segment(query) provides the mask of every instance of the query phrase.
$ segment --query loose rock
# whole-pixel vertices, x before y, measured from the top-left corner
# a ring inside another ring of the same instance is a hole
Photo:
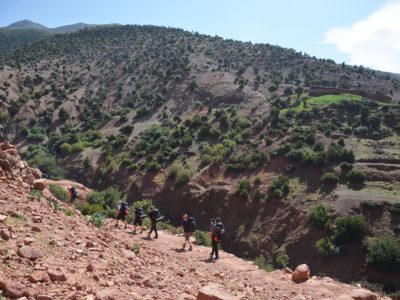
[[[310,270],[307,264],[302,264],[298,266],[297,267],[293,273],[292,276],[292,281],[298,283],[304,282],[305,281],[309,278],[310,274]]]
[[[24,246],[20,248],[17,253],[20,257],[25,258],[27,258],[31,260],[35,260],[43,256],[43,254],[41,250],[33,247],[31,246]]]
[[[197,300],[238,300],[240,299],[230,294],[223,289],[219,286],[214,284],[210,284],[202,288],[199,292],[197,298]]]

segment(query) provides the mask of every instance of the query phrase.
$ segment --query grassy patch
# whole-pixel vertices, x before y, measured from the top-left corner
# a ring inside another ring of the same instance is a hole
[[[349,94],[342,94],[340,95],[327,95],[316,97],[312,97],[308,98],[305,102],[301,101],[299,101],[297,106],[295,106],[285,109],[282,110],[282,113],[286,113],[289,109],[297,111],[305,110],[309,110],[314,106],[327,106],[331,104],[338,103],[342,102],[344,100],[353,101],[357,101],[361,102],[362,101],[362,97],[357,95]],[[306,106],[303,105],[306,104]]]

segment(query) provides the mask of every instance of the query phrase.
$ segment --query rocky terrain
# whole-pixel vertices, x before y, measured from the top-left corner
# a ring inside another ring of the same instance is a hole
[[[0,179],[0,258],[2,265],[0,272],[0,286],[2,299],[34,299],[38,300],[63,299],[196,299],[202,300],[213,299],[229,300],[244,299],[389,299],[355,286],[339,283],[327,277],[315,277],[305,264],[298,267],[294,273],[288,269],[268,273],[257,268],[253,263],[240,259],[224,251],[218,261],[209,261],[209,247],[195,246],[193,251],[183,251],[181,247],[182,237],[178,237],[166,232],[161,232],[158,240],[145,238],[145,234],[133,236],[131,226],[127,229],[116,228],[114,220],[109,220],[104,227],[99,228],[90,223],[81,213],[68,203],[60,203],[64,208],[56,208],[53,197],[46,189],[46,183],[39,179],[39,171],[28,167],[26,163],[20,159],[14,147],[7,143],[1,143],[0,148],[0,163],[2,175]],[[43,196],[32,192],[34,186],[43,189]],[[74,182],[82,193],[81,198],[88,191],[82,186]]]
[[[375,283],[374,289],[393,292],[399,289],[400,251],[400,151],[400,82],[398,77],[359,66],[350,66],[316,58],[296,51],[266,44],[254,44],[208,36],[177,29],[152,26],[108,26],[48,37],[0,56],[0,135],[12,141],[31,166],[38,168],[52,179],[72,179],[98,191],[117,189],[130,205],[151,199],[173,225],[178,225],[182,213],[187,212],[196,216],[199,229],[207,230],[210,217],[221,216],[228,228],[224,248],[243,258],[265,262],[268,268],[294,267],[306,262],[317,275],[326,275],[348,282]],[[117,203],[95,199],[81,207],[88,214],[107,214]],[[337,268],[338,264],[344,265],[345,270]]]

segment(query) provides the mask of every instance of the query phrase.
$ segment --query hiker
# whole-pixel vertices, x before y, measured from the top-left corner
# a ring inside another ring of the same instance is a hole
[[[196,230],[196,225],[194,217],[189,217],[188,214],[184,213],[182,217],[182,226],[184,233],[184,240],[183,247],[182,245],[183,251],[186,247],[186,243],[190,244],[189,245],[189,251],[192,251],[193,248],[191,242],[190,243],[190,238],[195,230]]]
[[[146,217],[146,213],[145,215],[143,208],[139,207],[136,207],[134,213],[135,217],[133,225],[134,225],[134,234],[136,234],[136,229],[138,225],[140,229],[140,233],[142,233],[142,219]]]
[[[210,233],[211,237],[212,245],[212,251],[210,257],[211,261],[213,258],[215,254],[215,259],[219,259],[218,249],[218,245],[222,239],[223,238],[224,230],[224,226],[220,219],[211,219]]]
[[[72,186],[67,190],[69,190],[70,198],[70,202],[73,203],[74,203],[74,201],[78,198],[79,194],[79,193],[76,187]]]
[[[128,215],[128,206],[126,202],[119,201],[119,205],[118,205],[116,213],[117,213],[117,222],[115,226],[116,227],[120,226],[119,225],[119,221],[121,220],[124,221],[125,227],[126,230],[127,228],[126,216]]]
[[[162,219],[161,218],[159,210],[152,207],[149,209],[148,216],[150,218],[151,224],[151,228],[148,234],[148,238],[150,238],[152,232],[154,231],[156,240],[158,238],[157,225],[158,220]]]

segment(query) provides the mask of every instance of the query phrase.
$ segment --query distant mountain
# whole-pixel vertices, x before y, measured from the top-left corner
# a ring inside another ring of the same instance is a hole
[[[42,39],[54,34],[59,34],[75,32],[87,28],[95,27],[102,25],[79,23],[51,28],[49,28],[41,24],[33,22],[29,20],[22,20],[13,23],[7,26],[0,29],[0,54],[10,52],[22,46],[30,44],[34,42]]]
[[[32,29],[43,30],[47,30],[49,29],[45,26],[41,24],[30,21],[31,20],[24,20],[18,21],[11,24],[5,27],[7,29]]]

